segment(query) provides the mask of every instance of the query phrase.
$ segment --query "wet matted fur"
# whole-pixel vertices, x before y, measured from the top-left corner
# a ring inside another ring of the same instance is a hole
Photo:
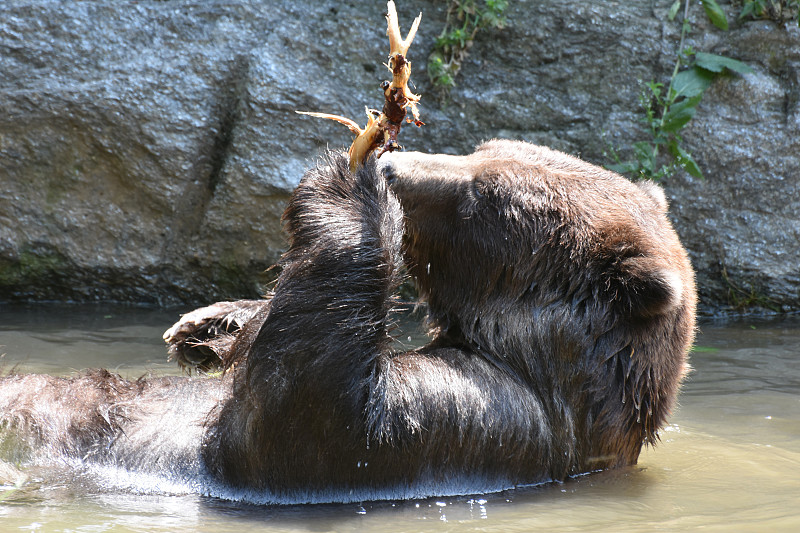
[[[159,378],[128,382],[112,375],[92,373],[71,379],[10,376],[0,380],[0,416],[6,425],[59,453],[139,470],[157,461],[171,477],[198,478],[250,494],[253,499],[278,502],[349,501],[483,492],[553,480],[604,468],[635,463],[644,443],[653,442],[676,400],[694,330],[695,283],[689,262],[666,216],[664,196],[657,186],[632,184],[619,176],[560,153],[522,143],[491,141],[467,156],[392,153],[352,174],[344,155],[332,153],[306,174],[293,195],[284,217],[290,243],[271,302],[244,304],[246,321],[218,332],[228,336],[222,357],[229,366],[223,378]],[[410,352],[395,352],[390,339],[395,293],[404,261],[427,303],[433,339],[429,345]],[[82,401],[60,405],[58,400],[81,390]],[[159,429],[186,437],[153,438]],[[37,380],[37,388],[18,386],[24,379]],[[39,410],[29,408],[42,397],[49,398]],[[187,403],[196,396],[194,407],[168,407]],[[196,317],[198,325],[214,322]]]

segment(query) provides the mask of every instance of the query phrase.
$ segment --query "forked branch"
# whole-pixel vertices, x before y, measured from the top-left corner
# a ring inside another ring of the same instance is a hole
[[[418,127],[422,125],[416,105],[421,97],[412,93],[408,87],[411,71],[410,63],[406,58],[407,51],[413,40],[421,20],[421,13],[414,21],[406,39],[402,38],[400,31],[396,8],[393,0],[387,2],[387,36],[389,37],[390,51],[387,67],[392,73],[392,80],[383,82],[381,86],[384,92],[384,104],[381,112],[367,109],[368,123],[363,129],[354,121],[345,117],[324,113],[297,111],[299,113],[317,117],[331,119],[346,125],[356,136],[349,150],[350,168],[354,172],[374,151],[378,150],[378,158],[384,152],[398,149],[397,136],[404,120],[415,123]],[[407,120],[406,115],[410,107],[413,118]]]

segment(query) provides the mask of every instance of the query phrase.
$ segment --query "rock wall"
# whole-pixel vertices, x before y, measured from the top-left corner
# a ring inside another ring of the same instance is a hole
[[[279,219],[287,197],[309,163],[325,148],[350,145],[350,133],[339,124],[297,115],[295,109],[326,111],[362,120],[364,104],[379,106],[387,45],[383,30],[384,2],[274,1],[63,2],[4,0],[0,14],[0,300],[117,300],[165,304],[192,304],[257,294],[274,275],[267,270],[285,248]],[[466,154],[482,139],[505,136],[547,145],[604,165],[609,142],[624,147],[641,138],[640,81],[665,80],[672,69],[680,28],[665,15],[672,1],[587,2],[567,0],[509,2],[507,27],[479,34],[447,103],[439,103],[423,72],[426,59],[444,23],[446,3],[440,1],[397,0],[402,29],[422,10],[422,26],[410,53],[426,127],[404,129],[401,138],[407,149]],[[665,183],[672,215],[697,268],[703,309],[713,312],[754,304],[781,311],[800,310],[800,35],[797,26],[758,21],[736,24],[726,33],[709,26],[699,6],[693,6],[693,46],[703,51],[725,54],[746,61],[755,72],[716,81],[683,136],[707,176],[701,181],[680,173]],[[734,22],[736,5],[724,5]]]

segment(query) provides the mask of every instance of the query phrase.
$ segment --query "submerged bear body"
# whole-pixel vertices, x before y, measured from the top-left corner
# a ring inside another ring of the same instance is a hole
[[[227,370],[223,378],[173,378],[129,383],[103,374],[65,380],[12,376],[0,379],[0,421],[34,445],[134,470],[151,470],[153,460],[175,477],[200,478],[197,488],[220,486],[276,502],[352,501],[476,493],[565,478],[600,469],[636,463],[642,446],[653,441],[674,405],[694,332],[695,282],[687,257],[666,216],[666,201],[657,185],[636,185],[615,174],[545,148],[509,141],[490,141],[466,157],[394,152],[351,174],[345,155],[332,154],[304,176],[283,216],[290,243],[276,287],[269,300],[221,304],[190,314],[167,333],[185,363],[206,352],[192,352],[200,337],[219,354]],[[391,343],[394,297],[405,264],[428,308],[432,339],[426,347],[399,353]],[[83,388],[95,391],[56,415],[57,401],[35,410],[37,394],[19,383],[36,378],[53,399]],[[181,431],[186,426],[184,443],[156,437],[158,431]],[[185,402],[197,396],[197,409],[169,408],[170,401]]]

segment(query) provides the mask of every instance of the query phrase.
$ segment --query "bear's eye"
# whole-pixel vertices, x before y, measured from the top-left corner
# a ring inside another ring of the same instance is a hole
[[[395,170],[391,164],[387,164],[380,169],[380,171],[388,185],[392,185],[397,179],[397,174]]]
[[[474,196],[477,200],[481,200],[489,195],[489,185],[486,180],[481,177],[477,177],[472,180],[472,192]]]

